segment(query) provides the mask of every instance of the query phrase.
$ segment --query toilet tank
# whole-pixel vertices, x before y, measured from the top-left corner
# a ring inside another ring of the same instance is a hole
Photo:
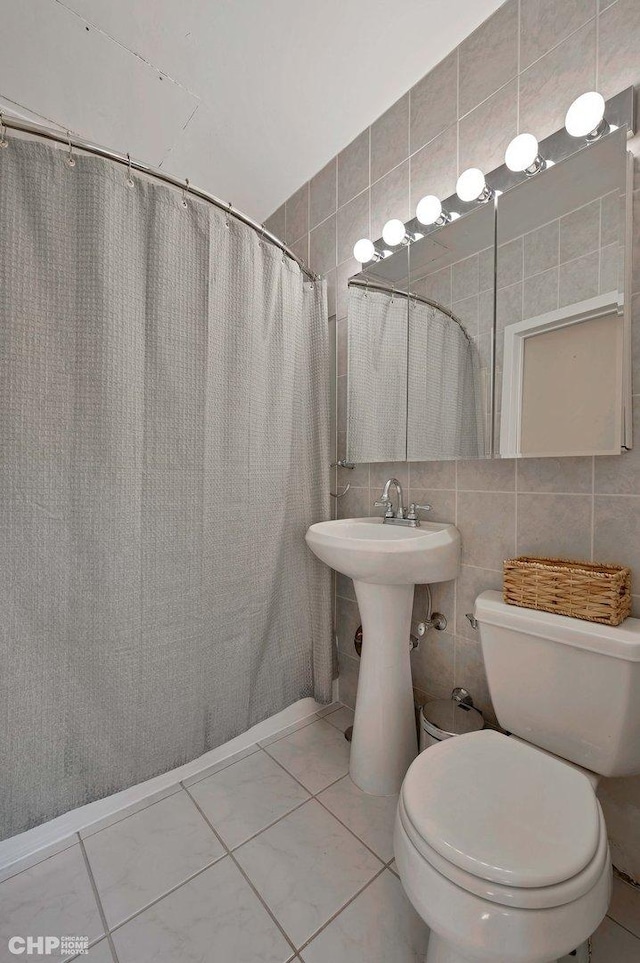
[[[640,619],[628,618],[619,626],[613,627],[505,604],[500,593],[488,591],[477,597],[474,614],[477,620],[489,687],[497,718],[502,727],[530,743],[603,776],[626,776],[640,773]]]

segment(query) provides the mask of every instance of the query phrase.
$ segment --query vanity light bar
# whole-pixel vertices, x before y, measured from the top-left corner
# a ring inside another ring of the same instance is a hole
[[[565,116],[565,128],[570,137],[583,138],[588,145],[618,127],[605,119],[605,110],[612,110],[615,118],[633,128],[633,88],[628,88],[607,103],[601,94],[595,91],[586,92],[574,100]],[[552,166],[554,162],[542,156],[538,140],[533,134],[526,132],[515,136],[508,145],[504,159],[508,171],[531,177]],[[501,191],[489,185],[483,170],[473,167],[461,172],[456,184],[456,195],[464,204],[485,203],[499,195]],[[415,220],[426,227],[440,227],[460,217],[456,211],[444,211],[440,197],[427,193],[416,205]],[[391,248],[410,243],[423,237],[421,232],[412,233],[400,219],[394,218],[385,223],[382,233],[382,241]],[[362,264],[380,260],[392,253],[388,250],[378,250],[369,239],[360,239],[353,248],[354,257]],[[554,135],[545,142],[549,148],[549,139],[553,148],[558,142]]]

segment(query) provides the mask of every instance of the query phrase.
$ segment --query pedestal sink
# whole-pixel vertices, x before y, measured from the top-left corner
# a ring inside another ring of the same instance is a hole
[[[391,795],[399,792],[404,775],[417,753],[417,744],[410,662],[410,628],[415,585],[451,580],[458,576],[460,563],[460,534],[453,524],[423,522],[415,528],[383,523],[383,519],[369,517],[321,522],[311,526],[306,533],[307,544],[317,557],[333,568],[353,579],[362,621],[363,641],[350,760],[350,777],[363,791],[375,795]]]

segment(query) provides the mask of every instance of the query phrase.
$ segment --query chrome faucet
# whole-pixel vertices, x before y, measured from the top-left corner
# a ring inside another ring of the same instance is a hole
[[[385,513],[383,519],[383,523],[388,523],[404,525],[410,527],[419,527],[420,521],[417,514],[417,510],[421,509],[425,511],[431,510],[431,505],[417,505],[412,502],[406,515],[403,504],[403,493],[401,483],[395,478],[390,478],[385,484],[380,500],[374,503],[375,507],[385,507]],[[393,503],[389,493],[391,486],[395,486],[397,495],[397,508],[394,513]]]

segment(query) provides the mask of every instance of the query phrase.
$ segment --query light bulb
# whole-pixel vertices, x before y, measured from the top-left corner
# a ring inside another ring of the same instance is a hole
[[[358,240],[354,246],[353,251],[354,258],[362,264],[367,263],[374,259],[376,253],[374,245],[368,238],[362,238]]]
[[[539,155],[539,145],[535,136],[529,133],[524,133],[517,136],[510,142],[505,153],[505,164],[512,172],[524,172],[528,174],[535,174],[546,166],[544,159]]]
[[[391,219],[385,223],[382,233],[383,240],[390,246],[397,246],[405,239],[406,231],[404,223],[398,219]]]
[[[570,136],[586,138],[591,135],[591,139],[595,139],[605,132],[604,125],[605,101],[601,94],[595,91],[591,91],[583,94],[573,101],[567,112],[565,119],[565,127]]]
[[[429,225],[436,224],[442,216],[442,205],[438,197],[434,195],[427,195],[418,202],[416,209],[416,216],[419,222],[424,225]]]
[[[469,168],[462,173],[457,180],[456,189],[457,196],[464,202],[471,202],[475,200],[487,201],[491,194],[491,190],[487,187],[485,176],[481,170],[477,168]]]

